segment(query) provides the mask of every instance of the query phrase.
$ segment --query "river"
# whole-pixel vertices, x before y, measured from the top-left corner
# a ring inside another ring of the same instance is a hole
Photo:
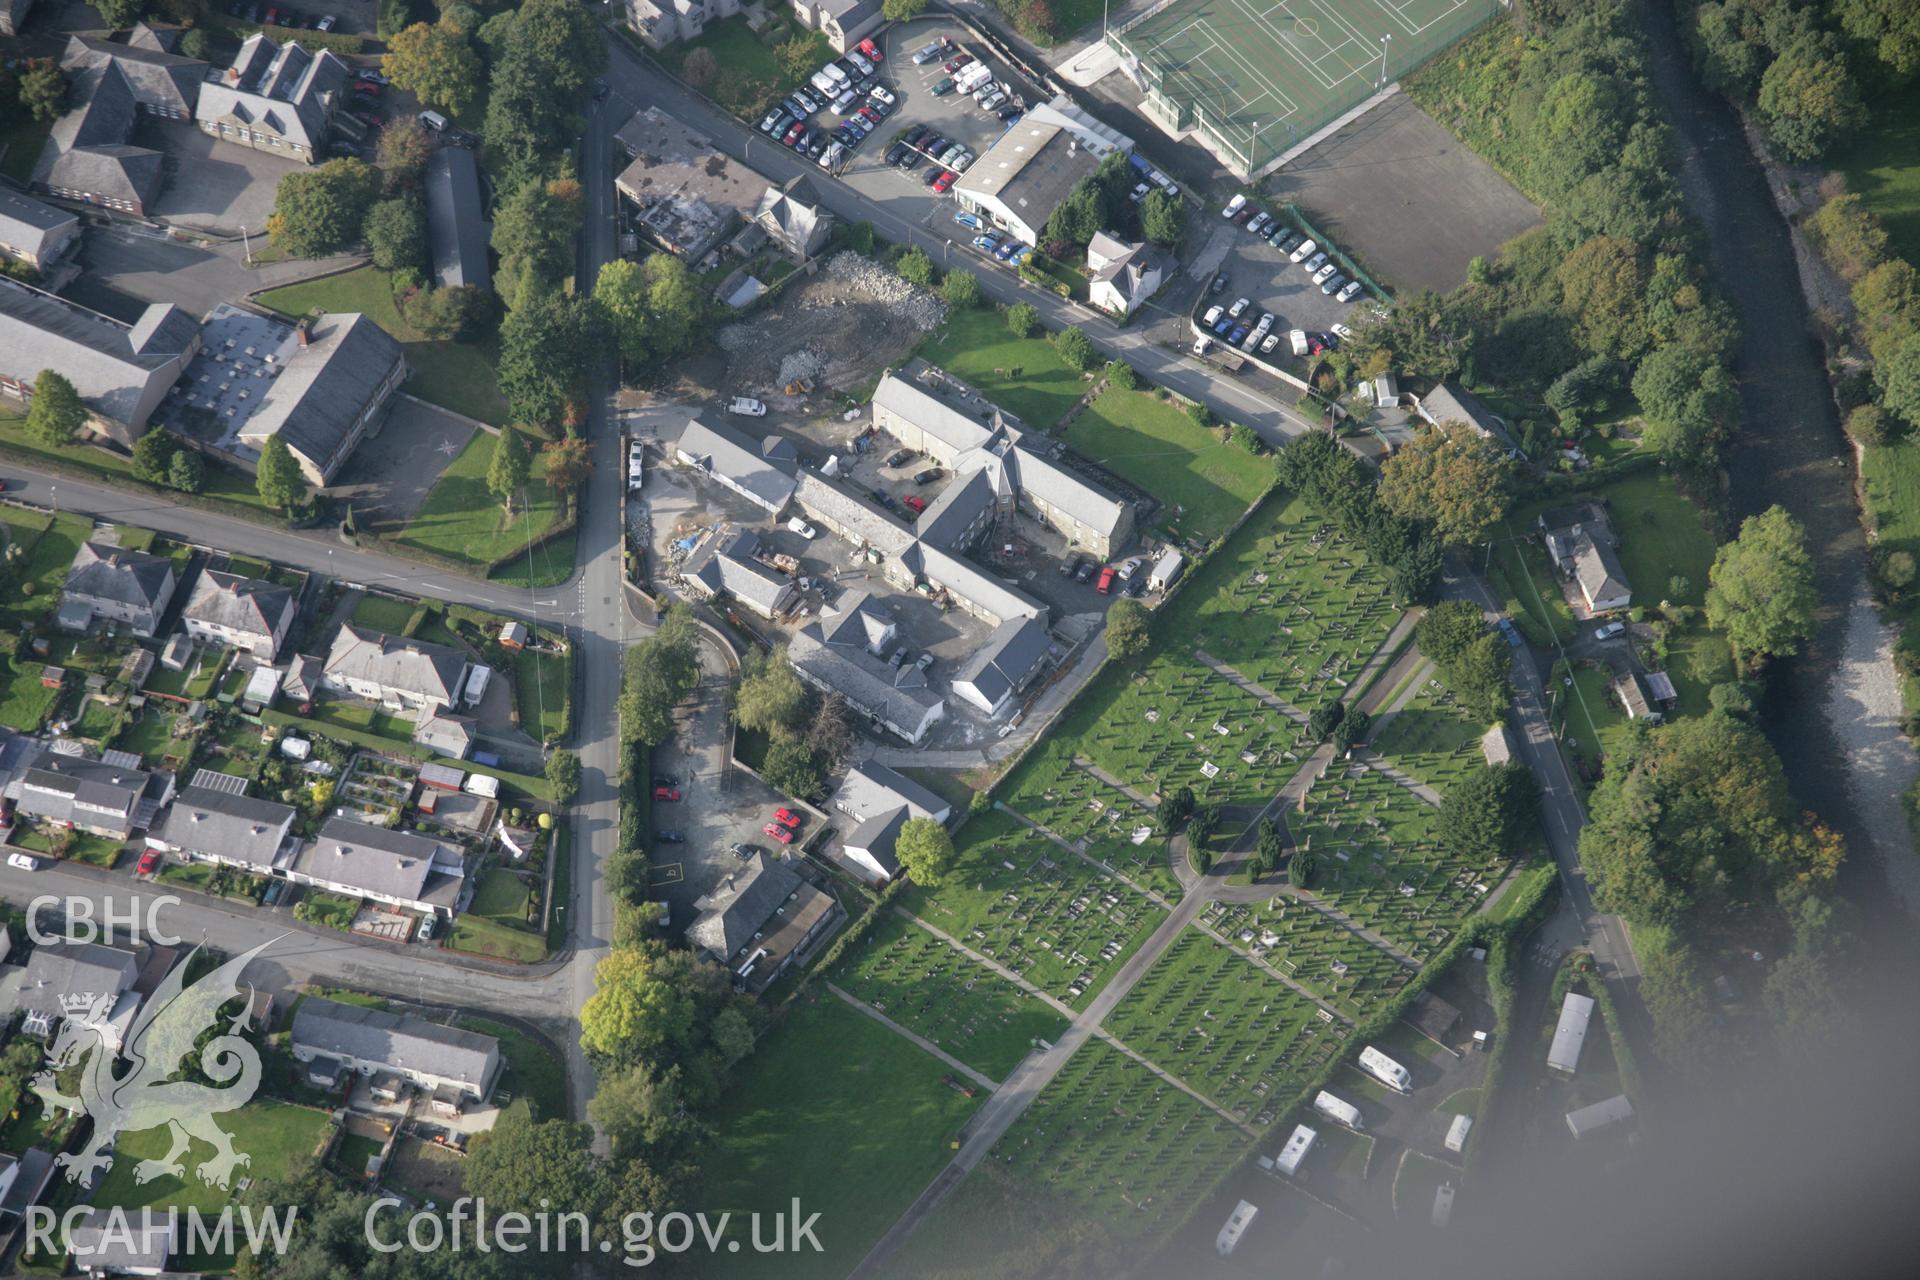
[[[1854,498],[1854,471],[1800,286],[1790,234],[1769,193],[1765,173],[1748,148],[1737,114],[1723,99],[1704,90],[1692,70],[1669,3],[1652,0],[1645,6],[1654,86],[1681,155],[1680,183],[1691,214],[1706,229],[1708,268],[1738,317],[1743,335],[1735,364],[1742,397],[1742,426],[1727,455],[1731,515],[1737,521],[1779,503],[1805,527],[1817,568],[1821,610],[1818,634],[1810,650],[1773,673],[1764,724],[1786,767],[1795,799],[1845,835],[1850,851],[1845,888],[1885,924],[1903,908],[1920,912],[1920,863],[1899,797],[1916,772],[1915,753],[1898,731],[1898,693],[1890,662],[1892,635],[1872,608],[1867,592],[1867,545]]]

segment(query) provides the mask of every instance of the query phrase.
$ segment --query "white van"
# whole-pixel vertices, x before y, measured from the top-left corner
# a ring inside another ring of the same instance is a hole
[[[1290,349],[1295,356],[1304,356],[1308,354],[1308,341],[1305,331],[1300,329],[1292,329],[1288,335]]]
[[[444,116],[434,110],[424,110],[419,113],[417,118],[422,125],[435,132],[443,132],[448,126],[448,122]]]

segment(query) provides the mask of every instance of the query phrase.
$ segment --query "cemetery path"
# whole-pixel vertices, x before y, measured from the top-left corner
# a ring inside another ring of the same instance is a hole
[[[1123,873],[1080,849],[1073,843],[1040,823],[996,800],[994,807],[1042,836],[1071,855],[1115,877],[1161,906],[1170,910],[1174,903],[1150,887],[1140,883]]]
[[[1352,1026],[1353,1020],[1332,1005],[1268,962],[1262,957],[1253,955],[1237,942],[1205,922],[1195,922],[1195,928],[1256,965],[1301,997],[1308,1000],[1345,1025]]]
[[[852,1008],[879,1023],[941,1061],[952,1069],[990,1091],[999,1088],[999,1082],[974,1069],[942,1049],[938,1045],[890,1018],[885,1013],[829,981],[826,985],[833,995]]]
[[[1230,665],[1197,647],[1193,652],[1195,660],[1249,694],[1271,709],[1279,712],[1299,724],[1305,725],[1309,719],[1308,713],[1286,702],[1277,695],[1245,676]]]

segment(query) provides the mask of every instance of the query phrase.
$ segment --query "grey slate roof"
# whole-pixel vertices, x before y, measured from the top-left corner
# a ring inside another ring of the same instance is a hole
[[[379,1009],[341,1003],[315,996],[307,996],[296,1011],[291,1028],[292,1045],[330,1055],[380,1063],[474,1085],[483,1095],[489,1091],[500,1064],[499,1044],[493,1037]]]
[[[154,776],[142,770],[48,751],[23,775],[19,804],[20,811],[46,819],[120,830],[123,834],[131,831],[141,800]]]
[[[157,111],[191,118],[208,66],[203,60],[178,55],[162,47],[157,33],[141,24],[126,44],[86,35],[71,35],[61,58],[63,69],[81,70],[113,63],[126,78],[137,101]]]
[[[36,0],[0,0],[0,35],[17,35]]]
[[[421,641],[397,637],[347,624],[341,626],[327,657],[324,670],[331,677],[364,681],[449,704],[457,703],[469,659],[462,651]]]
[[[82,1274],[158,1274],[164,1271],[178,1243],[175,1210],[152,1209],[113,1214],[101,1209],[90,1209],[65,1233],[70,1259]]]
[[[833,806],[861,821],[903,806],[915,817],[930,817],[942,820],[952,812],[949,802],[897,771],[876,761],[869,760],[851,765],[840,789],[833,799]]]
[[[114,421],[130,422],[155,381],[173,382],[182,367],[181,357],[192,342],[195,329],[190,317],[167,303],[150,306],[138,326],[128,326],[53,295],[10,280],[0,279],[0,372],[29,385],[44,368],[55,368],[68,377],[93,410]]]
[[[77,215],[8,189],[0,189],[0,241],[36,258],[44,255],[48,241],[58,233],[78,222]]]
[[[752,530],[741,529],[729,536],[712,538],[691,557],[682,572],[700,582],[710,595],[725,592],[769,615],[781,612],[798,590],[789,578],[754,558],[760,540]]]
[[[832,217],[825,207],[809,178],[803,175],[787,183],[784,188],[770,188],[763,194],[753,216],[757,223],[780,238],[787,247],[810,254],[824,238]]]
[[[346,64],[328,50],[312,55],[295,41],[279,46],[260,32],[246,40],[228,71],[202,85],[194,119],[216,123],[226,121],[252,130],[269,132],[315,151],[323,140],[332,100],[351,76]]]
[[[1573,552],[1576,577],[1589,599],[1596,601],[1631,592],[1624,569],[1611,544],[1583,532],[1575,537]]]
[[[240,861],[264,871],[272,868],[279,850],[289,834],[296,812],[291,806],[252,797],[188,785],[178,793],[172,804],[149,829],[149,835],[177,849]]]
[[[967,600],[999,624],[1009,618],[1037,616],[1047,611],[1045,605],[966,559],[923,541],[917,543],[900,556],[900,564],[919,577],[942,586]]]
[[[240,432],[241,440],[255,448],[263,448],[268,436],[276,435],[329,480],[345,457],[340,452],[375,393],[405,356],[399,343],[369,317],[356,313],[327,313],[316,317],[310,329],[308,346],[288,361]]]
[[[488,231],[483,219],[477,166],[472,150],[461,147],[443,147],[434,153],[426,169],[425,192],[435,280],[440,287],[459,287],[470,283],[483,291],[491,289],[488,259]]]
[[[896,374],[888,374],[882,378],[875,390],[871,403],[904,418],[957,451],[980,447],[986,443],[997,423],[965,411],[910,379]]]
[[[955,676],[955,684],[969,683],[990,703],[998,703],[1025,682],[1047,653],[1049,642],[1047,630],[1036,617],[1004,619],[981,648],[976,651]]]
[[[333,817],[323,826],[317,839],[300,851],[289,869],[305,876],[404,901],[424,901],[437,855],[445,868],[459,863],[461,855],[436,840],[405,832],[370,826],[342,817]]]
[[[137,958],[132,952],[96,943],[61,942],[36,947],[27,964],[19,996],[21,1010],[33,1010],[56,1016],[62,1014],[61,995],[116,994],[131,987],[138,973]]]
[[[787,653],[792,664],[815,683],[842,694],[855,707],[900,726],[918,727],[943,700],[925,685],[924,677],[907,665],[905,672],[890,668],[861,648],[830,647],[821,641],[818,626],[809,626],[792,636]]]
[[[769,861],[763,853],[755,853],[741,869],[732,872],[693,905],[697,914],[687,933],[688,942],[726,961],[733,959],[773,915],[774,911],[801,887],[802,881],[797,874]]]
[[[796,488],[792,465],[764,457],[755,443],[729,427],[695,420],[688,424],[676,446],[677,457],[705,471],[775,513],[786,505]]]
[[[221,571],[205,570],[197,579],[182,616],[212,625],[270,637],[293,608],[293,592],[278,584]]]
[[[876,652],[885,644],[897,627],[894,621],[866,590],[854,589],[843,596],[834,604],[822,610],[819,626],[821,642],[836,647],[848,647]]]
[[[998,505],[993,480],[987,469],[981,468],[970,472],[947,486],[920,517],[914,526],[920,538],[948,550],[964,550],[970,531],[976,533],[981,516]]]
[[[126,144],[138,115],[136,90],[117,60],[105,60],[81,70],[68,86],[69,110],[55,121],[33,174],[34,185],[51,189],[72,190],[143,206],[157,194],[163,177],[163,159],[157,151]]]
[[[898,806],[892,809],[883,811],[861,822],[849,833],[844,842],[846,848],[864,851],[875,861],[890,879],[898,874],[899,864],[895,851],[899,833],[911,816],[907,807]]]
[[[78,550],[64,584],[64,591],[70,595],[137,606],[158,612],[163,610],[171,595],[173,562],[166,558],[101,542],[87,541]]]
[[[1016,483],[1022,490],[1071,515],[1076,519],[1108,536],[1113,536],[1125,517],[1128,505],[1109,492],[1023,444],[1016,444],[1010,453]]]

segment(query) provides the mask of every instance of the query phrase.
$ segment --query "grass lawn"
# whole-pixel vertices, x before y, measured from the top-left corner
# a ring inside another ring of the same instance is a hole
[[[1449,787],[1485,764],[1479,744],[1486,727],[1475,723],[1457,707],[1453,694],[1431,676],[1422,685],[1412,700],[1389,721],[1384,732],[1374,735],[1370,746],[1403,770],[1445,794]]]
[[[721,73],[704,91],[722,106],[743,117],[760,113],[762,103],[774,101],[803,83],[809,74],[834,57],[834,52],[819,32],[797,32],[814,47],[805,76],[791,77],[783,74],[772,47],[764,43],[747,25],[744,17],[734,17],[708,24],[699,38],[674,44],[663,50],[649,51],[649,55],[678,73],[693,50],[703,48],[713,53]]]
[[[82,542],[92,535],[92,521],[61,514],[30,546],[24,566],[18,573],[5,596],[0,598],[0,625],[16,629],[53,611],[57,606],[62,585]],[[18,538],[18,545],[29,545],[27,537]]]
[[[349,931],[360,904],[358,900],[318,890],[309,890],[295,908],[295,918],[305,922],[342,931]]]
[[[1891,252],[1910,261],[1920,261],[1920,104],[1910,90],[1895,90],[1871,104],[1872,127],[1861,131],[1853,141],[1835,149],[1825,162],[1846,174],[1848,190],[1861,194],[1889,231]]]
[[[402,742],[412,742],[414,733],[414,722],[364,705],[329,700],[316,703],[309,719],[324,725],[361,730]]]
[[[1049,429],[1086,393],[1084,377],[1067,366],[1044,337],[1016,338],[1007,325],[1004,311],[984,306],[950,314],[945,324],[922,343],[916,354],[954,374],[1035,429]]]
[[[553,490],[545,484],[528,484],[516,502],[512,521],[503,521],[504,509],[487,488],[486,477],[495,437],[477,431],[428,493],[425,504],[402,533],[401,542],[483,568],[525,546],[530,539],[546,531],[562,510]],[[565,572],[571,574],[572,554],[564,558]]]
[[[26,111],[14,110],[0,125],[0,147],[5,149],[4,159],[0,159],[0,173],[24,185],[28,182],[53,125],[53,120],[34,120]]]
[[[343,1136],[333,1152],[332,1165],[357,1186],[364,1178],[368,1161],[379,1155],[383,1144],[374,1138],[350,1133]]]
[[[1623,745],[1630,724],[1622,708],[1612,699],[1610,674],[1595,667],[1583,665],[1573,671],[1573,685],[1567,686],[1561,678],[1568,674],[1564,664],[1555,664],[1552,691],[1555,727],[1561,731],[1562,747],[1576,764],[1575,774],[1582,786],[1589,789],[1600,778],[1605,758]]]
[[[1525,530],[1510,519],[1505,524],[1505,536],[1496,542],[1491,557],[1483,561],[1495,588],[1502,600],[1502,608],[1532,643],[1545,647],[1572,639],[1576,629],[1572,611],[1560,591],[1544,547],[1524,537]]]
[[[416,607],[409,602],[389,597],[364,594],[354,608],[349,618],[354,624],[392,635],[402,635]]]
[[[1047,1005],[975,963],[953,947],[891,912],[849,949],[833,976],[837,985],[991,1078],[1003,1080],[1031,1050],[1035,1039],[1055,1040],[1066,1027],[1066,1020]]]
[[[400,342],[414,371],[405,388],[408,392],[467,416],[499,426],[506,421],[506,406],[497,386],[498,344],[492,337],[474,344],[429,340],[400,317],[388,274],[370,265],[352,271],[263,293],[257,301],[292,318],[314,311],[365,313]]]
[[[455,921],[448,936],[448,945],[451,949],[488,957],[522,963],[534,963],[546,958],[548,951],[545,939],[541,934],[507,926],[496,921],[472,915],[464,915]]]
[[[1424,1225],[1430,1222],[1437,1191],[1442,1183],[1452,1183],[1458,1192],[1462,1178],[1459,1171],[1450,1166],[1410,1149],[1405,1154],[1393,1182],[1393,1201],[1396,1215],[1401,1222]]]
[[[51,712],[61,693],[60,688],[46,689],[40,681],[41,664],[28,660],[16,667],[9,663],[0,667],[0,725],[24,733],[35,733]]]
[[[498,1039],[507,1067],[506,1086],[516,1099],[531,1101],[536,1118],[556,1118],[566,1116],[566,1085],[564,1068],[550,1049],[533,1037],[511,1026],[479,1018],[461,1018],[459,1026]]]
[[[543,742],[557,741],[567,733],[570,718],[571,652],[557,655],[524,648],[514,656],[515,696],[522,726],[530,735]]]
[[[709,1118],[717,1137],[702,1161],[712,1211],[733,1210],[733,1231],[745,1233],[748,1212],[785,1213],[798,1193],[807,1212],[821,1213],[816,1232],[825,1252],[758,1258],[744,1244],[738,1254],[717,1254],[706,1268],[716,1275],[766,1275],[788,1280],[844,1276],[947,1162],[960,1127],[979,1104],[942,1082],[947,1069],[908,1041],[824,993],[794,1008],[783,1024],[765,1036]]]
[[[1225,440],[1214,430],[1197,426],[1181,409],[1150,392],[1128,391],[1110,385],[1067,429],[1066,438],[1074,448],[1164,502],[1162,521],[1190,538],[1209,541],[1220,534],[1273,484],[1274,467],[1271,458],[1258,457]]]
[[[43,459],[92,472],[108,483],[125,482],[131,479],[131,462],[127,456],[84,445],[49,447],[24,431],[23,416],[0,410],[0,448],[27,456],[33,460]],[[280,516],[260,499],[252,476],[221,464],[209,464],[205,471],[205,483],[200,496],[252,508],[259,512]]]
[[[505,923],[520,924],[527,922],[534,896],[524,880],[508,871],[496,867],[487,869],[481,876],[469,908],[470,913]]]

